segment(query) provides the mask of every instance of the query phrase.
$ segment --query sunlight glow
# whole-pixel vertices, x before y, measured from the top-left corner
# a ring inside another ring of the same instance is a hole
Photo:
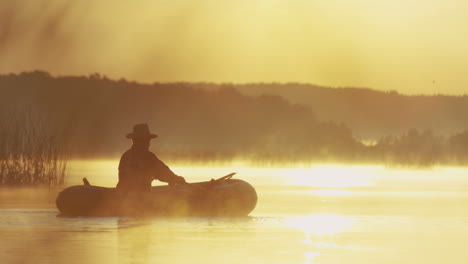
[[[119,0],[83,1],[46,0],[24,1],[0,1],[0,11],[7,15],[0,16],[0,24],[9,32],[22,32],[17,34],[6,34],[1,46],[0,72],[16,72],[28,69],[44,69],[56,75],[83,74],[98,72],[113,78],[121,78],[149,82],[183,82],[300,82],[331,86],[371,87],[383,90],[396,90],[406,93],[443,93],[464,94],[468,83],[465,71],[468,60],[466,49],[468,38],[465,30],[468,24],[466,11],[468,5],[466,0],[425,1],[357,0],[312,1],[298,0],[248,0],[226,1],[198,0],[163,1],[137,0],[128,5],[128,1]],[[35,21],[40,26],[30,27],[29,21]],[[42,30],[44,25],[51,26],[50,30]],[[100,39],[91,45],[89,39]],[[87,18],[77,23],[79,17]]]
[[[310,264],[308,263],[312,264],[316,257],[320,256],[320,252],[305,252],[304,254],[306,258],[306,260],[305,264]]]
[[[347,216],[331,214],[311,214],[313,215],[295,217],[291,218],[286,221],[286,225],[300,230],[307,234],[326,235],[332,235],[346,231],[350,229],[355,223],[355,221]]]
[[[385,168],[381,166],[353,165],[328,164],[324,165],[304,165],[293,167],[258,167],[252,166],[247,162],[238,161],[223,165],[215,164],[206,165],[192,164],[176,164],[169,161],[167,163],[176,174],[184,176],[190,182],[205,181],[219,178],[233,172],[237,172],[234,178],[249,178],[249,182],[256,185],[293,185],[310,187],[339,189],[353,187],[363,187],[372,186],[386,174]],[[117,180],[119,159],[113,160],[96,160],[92,161],[74,160],[70,161],[68,168],[70,176],[67,180],[67,185],[82,184],[82,179],[85,175],[93,184],[107,186],[115,186]],[[318,190],[310,193],[316,195],[333,196],[338,195],[340,196],[352,194],[343,190]],[[155,181],[152,185],[164,185],[165,183]]]
[[[311,169],[306,170],[302,169],[291,169],[287,175],[291,178],[291,182],[298,185],[328,188],[353,187],[371,186],[373,184],[372,180],[376,178],[375,174],[373,172],[372,167],[362,166],[354,166],[326,165],[321,165],[317,166],[313,166]]]
[[[315,190],[308,192],[313,195],[324,196],[349,196],[353,195],[353,192],[344,190],[335,190],[331,189],[327,190],[326,189],[324,190]]]

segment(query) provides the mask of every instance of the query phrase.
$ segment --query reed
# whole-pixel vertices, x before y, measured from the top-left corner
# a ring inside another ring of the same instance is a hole
[[[19,185],[23,186],[40,185],[45,185],[49,186],[58,185],[63,185],[66,173],[67,163],[65,152],[65,141],[63,135],[58,135],[57,131],[46,118],[29,110],[19,109],[10,110],[8,111],[1,111],[0,118],[0,185],[9,186]]]

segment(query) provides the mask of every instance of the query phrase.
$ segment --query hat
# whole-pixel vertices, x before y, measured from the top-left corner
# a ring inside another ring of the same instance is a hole
[[[133,132],[128,134],[127,135],[126,137],[130,139],[141,138],[148,138],[152,139],[157,137],[157,135],[153,134],[150,133],[149,128],[147,124],[135,124],[133,128]]]

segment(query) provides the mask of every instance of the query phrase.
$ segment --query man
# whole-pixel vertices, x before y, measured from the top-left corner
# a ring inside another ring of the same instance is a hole
[[[139,192],[144,191],[151,191],[151,182],[155,179],[172,184],[182,184],[186,183],[184,178],[175,174],[153,153],[149,151],[150,141],[158,136],[150,133],[149,128],[147,124],[138,124],[133,127],[133,132],[128,134],[126,137],[133,140],[133,144],[131,148],[123,154],[120,161],[119,168],[119,181],[117,185],[117,190],[128,191],[135,191]]]

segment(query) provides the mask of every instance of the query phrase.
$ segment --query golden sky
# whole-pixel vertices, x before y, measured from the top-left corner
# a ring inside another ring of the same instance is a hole
[[[149,82],[158,81],[269,82],[300,82],[331,86],[355,86],[398,91],[404,93],[444,93],[457,94],[468,93],[468,1],[464,0],[136,0],[132,1],[124,0],[2,0],[0,6],[0,73],[39,69],[46,70],[56,75],[86,74],[98,72],[111,77]]]

